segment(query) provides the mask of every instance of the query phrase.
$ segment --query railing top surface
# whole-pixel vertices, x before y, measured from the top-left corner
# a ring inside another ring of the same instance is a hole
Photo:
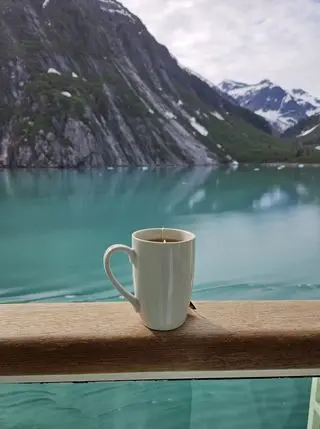
[[[144,327],[138,315],[128,303],[88,303],[24,304],[2,305],[0,313],[0,376],[10,376],[48,374],[78,374],[155,372],[196,371],[269,370],[307,368],[320,368],[320,301],[209,301],[196,303],[197,311],[191,311],[184,326],[172,332],[154,332]]]

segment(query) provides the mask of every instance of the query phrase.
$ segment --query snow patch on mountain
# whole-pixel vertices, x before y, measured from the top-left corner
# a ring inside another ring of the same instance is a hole
[[[128,11],[119,9],[108,9],[106,10],[110,13],[117,14],[115,13],[128,17],[134,22],[136,21],[133,18],[133,17]]]
[[[70,92],[66,91],[62,91],[61,94],[66,97],[69,98],[73,97],[72,96],[72,94]]]
[[[47,74],[52,74],[61,75],[61,73],[55,69],[53,68],[49,68],[47,72],[49,73]]]
[[[118,14],[123,16],[129,18],[131,22],[135,23],[136,21],[135,17],[132,13],[128,12],[130,11],[121,5],[118,1],[114,0],[98,0],[104,5],[101,5],[101,10],[112,14]]]
[[[283,117],[279,111],[265,111],[262,109],[260,109],[254,112],[257,114],[263,117],[275,128],[282,134],[284,132],[289,128],[295,125],[296,123],[293,119],[289,118]]]
[[[223,116],[218,112],[214,111],[215,112],[211,112],[211,115],[222,121],[223,121],[225,120]]]
[[[198,133],[204,136],[207,136],[209,134],[206,128],[202,126],[202,125],[198,123],[194,117],[190,118],[190,123],[193,128],[198,131]]]
[[[310,129],[304,131],[297,136],[299,137],[303,137],[311,133],[320,126],[320,124],[319,124],[315,126]]]
[[[236,99],[240,97],[248,97],[248,95],[253,94],[264,89],[274,87],[274,84],[268,80],[264,80],[256,84],[250,85],[242,82],[238,82],[230,80],[222,81],[218,86],[222,91],[228,93],[232,97]]]
[[[298,89],[295,89],[291,90],[292,96],[302,105],[306,105],[307,107],[307,111],[306,109],[307,116],[312,116],[320,111],[320,99],[314,97],[309,93],[305,91]],[[308,106],[312,106],[309,109]]]
[[[165,115],[168,119],[172,119],[173,121],[173,119],[177,119],[175,115],[171,112],[169,111],[167,111],[166,110]]]

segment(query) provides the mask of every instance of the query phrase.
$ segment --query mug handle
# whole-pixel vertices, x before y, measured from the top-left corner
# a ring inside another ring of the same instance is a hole
[[[112,283],[115,287],[121,294],[125,298],[129,301],[137,312],[139,312],[140,308],[139,300],[132,294],[126,290],[116,278],[113,273],[111,267],[111,258],[113,254],[119,251],[123,251],[128,254],[131,263],[133,264],[136,257],[135,251],[131,248],[125,245],[116,244],[109,247],[105,252],[103,258],[103,262],[105,271],[107,275],[110,279]]]

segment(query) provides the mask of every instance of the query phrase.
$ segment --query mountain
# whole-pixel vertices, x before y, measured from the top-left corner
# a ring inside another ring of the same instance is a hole
[[[315,98],[307,92],[301,89],[293,89],[289,91],[273,83],[269,80],[263,80],[260,82],[252,85],[240,82],[229,80],[221,82],[218,86],[222,92],[227,94],[238,102],[240,106],[247,108],[266,119],[277,132],[281,134],[293,126],[297,124],[300,120],[305,119],[319,112],[320,114],[320,99]]]
[[[291,160],[294,155],[292,148],[271,136],[269,124],[262,118],[234,103],[217,88],[180,66],[165,47],[159,44],[137,17],[115,0],[0,0],[0,167],[71,167],[82,168],[115,165],[170,165],[215,164],[219,162],[280,161]]]
[[[300,156],[314,156],[320,154],[320,114],[317,114],[309,118],[300,121],[293,127],[289,129],[285,132],[284,137],[289,138],[295,138],[296,140],[297,154]]]

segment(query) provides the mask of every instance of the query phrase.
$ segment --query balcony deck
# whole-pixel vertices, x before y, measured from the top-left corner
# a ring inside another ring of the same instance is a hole
[[[0,318],[0,382],[111,380],[151,379],[267,377],[272,376],[320,376],[320,301],[211,301],[206,302],[195,302],[198,311],[190,311],[186,324],[178,330],[165,333],[151,331],[144,327],[139,317],[128,303],[71,303],[49,304],[23,304],[1,305]]]

